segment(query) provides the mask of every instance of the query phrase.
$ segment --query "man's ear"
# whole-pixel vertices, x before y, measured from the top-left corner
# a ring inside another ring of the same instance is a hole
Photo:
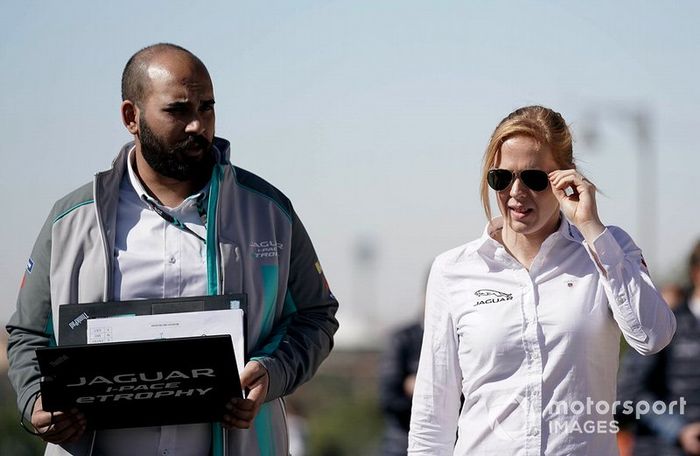
[[[129,132],[134,135],[138,134],[139,128],[139,122],[140,110],[137,105],[133,102],[129,100],[124,100],[121,105],[121,114],[123,123]]]

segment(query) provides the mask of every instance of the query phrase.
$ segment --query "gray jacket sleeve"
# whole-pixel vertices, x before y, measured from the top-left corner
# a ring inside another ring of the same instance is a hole
[[[268,401],[290,393],[313,376],[320,364],[328,355],[333,345],[333,335],[339,327],[335,315],[339,304],[330,290],[308,234],[294,211],[292,211],[292,231],[290,269],[284,309],[281,319],[277,321],[268,342],[262,350],[252,356],[268,370],[270,381],[267,397]]]
[[[40,374],[34,349],[55,344],[51,314],[50,282],[49,277],[51,261],[51,234],[53,218],[51,214],[42,228],[31,254],[20,288],[16,310],[6,326],[9,336],[8,342],[9,378],[17,394],[17,402],[20,410],[26,409],[25,419],[30,419],[32,404],[26,404],[34,398],[39,389]]]

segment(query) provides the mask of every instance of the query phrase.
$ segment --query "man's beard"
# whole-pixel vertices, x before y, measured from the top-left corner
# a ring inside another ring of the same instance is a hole
[[[144,158],[148,165],[160,175],[181,181],[206,180],[210,177],[214,162],[213,154],[211,150],[213,144],[201,135],[190,136],[185,140],[169,147],[159,138],[152,131],[142,116],[139,121],[141,150]],[[199,156],[189,156],[186,152],[194,147],[199,147],[206,152]]]

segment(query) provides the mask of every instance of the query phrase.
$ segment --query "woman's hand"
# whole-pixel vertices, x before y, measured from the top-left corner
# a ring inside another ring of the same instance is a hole
[[[558,200],[562,211],[569,221],[579,229],[586,240],[590,245],[606,228],[599,219],[595,197],[596,187],[582,175],[574,169],[552,171],[549,175],[553,193]],[[574,190],[568,197],[566,192],[568,188]]]

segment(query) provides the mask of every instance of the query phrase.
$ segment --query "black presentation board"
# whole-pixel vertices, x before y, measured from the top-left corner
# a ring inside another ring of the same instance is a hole
[[[86,415],[89,429],[102,429],[221,421],[227,401],[233,397],[241,397],[241,388],[230,335],[223,335],[140,341],[39,348],[36,352],[43,379],[41,385],[43,408],[48,411],[69,410],[75,406]]]

